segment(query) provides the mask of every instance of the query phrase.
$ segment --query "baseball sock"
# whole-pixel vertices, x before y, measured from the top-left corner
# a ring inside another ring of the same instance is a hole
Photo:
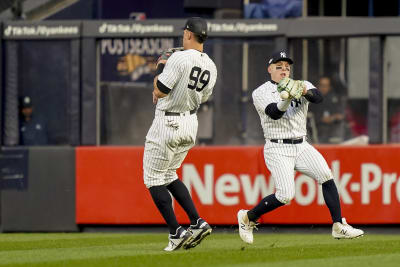
[[[338,222],[342,222],[342,219],[341,210],[339,197],[337,189],[333,179],[323,182],[322,186],[323,196],[326,204],[329,209],[333,222],[333,223]]]
[[[160,185],[162,186],[153,186],[149,188],[150,193],[158,209],[162,215],[167,224],[169,228],[169,230],[172,235],[176,233],[176,231],[179,227],[179,225],[176,219],[172,206],[172,199],[167,189],[164,185]]]
[[[167,188],[171,193],[183,209],[184,209],[188,216],[192,225],[196,225],[197,221],[199,217],[198,213],[195,207],[192,199],[187,188],[183,183],[181,180],[177,179],[167,186]]]
[[[275,194],[271,194],[259,202],[253,209],[249,210],[247,214],[250,221],[255,221],[264,214],[284,205],[284,203],[280,202],[275,196]]]

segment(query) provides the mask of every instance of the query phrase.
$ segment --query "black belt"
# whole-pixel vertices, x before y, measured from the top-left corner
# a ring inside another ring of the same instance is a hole
[[[270,141],[276,143],[293,144],[299,144],[303,142],[303,138],[299,138],[301,139],[270,139]]]
[[[180,115],[185,113],[181,113],[173,112],[165,111],[165,116],[182,116]],[[195,110],[191,110],[190,113],[191,115],[197,112],[197,109],[193,109]]]

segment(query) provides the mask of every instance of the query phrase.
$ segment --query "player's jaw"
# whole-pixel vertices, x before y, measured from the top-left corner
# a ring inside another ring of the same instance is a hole
[[[280,71],[279,72],[275,72],[271,73],[271,79],[276,82],[279,83],[283,78],[288,77],[289,77],[290,72],[284,71],[285,72]]]

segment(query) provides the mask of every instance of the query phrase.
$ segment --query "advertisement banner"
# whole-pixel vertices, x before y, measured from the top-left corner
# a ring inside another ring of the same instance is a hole
[[[4,39],[61,39],[79,38],[81,34],[81,21],[39,21],[34,22],[20,21],[8,21],[4,23],[2,34]]]
[[[156,66],[156,62],[161,53],[169,48],[178,46],[178,38],[110,38],[100,40],[101,56],[100,60],[101,64],[101,81],[104,82],[140,83],[152,83],[155,74]]]
[[[156,224],[164,221],[152,201],[151,196],[143,183],[143,172],[142,168],[143,148],[125,147],[113,147],[89,148],[81,147],[76,149],[76,219],[78,224]]]
[[[77,223],[137,224],[150,223],[164,223],[142,181],[142,165],[143,147],[109,148],[88,148],[82,147],[77,149]],[[196,147],[191,150],[177,173],[190,191],[200,215],[212,224],[235,224],[237,210],[248,209],[254,206],[264,197],[274,192],[274,182],[264,162],[263,147]],[[318,146],[317,149],[323,154],[332,170],[340,196],[343,216],[352,224],[383,224],[400,223],[400,170],[398,163],[400,156],[400,146],[385,146],[352,147],[334,146]],[[331,218],[328,210],[324,203],[321,187],[311,178],[296,172],[295,181],[295,198],[288,204],[260,218],[260,223],[283,224],[331,224]],[[187,216],[178,204],[173,202],[179,223],[189,223]]]

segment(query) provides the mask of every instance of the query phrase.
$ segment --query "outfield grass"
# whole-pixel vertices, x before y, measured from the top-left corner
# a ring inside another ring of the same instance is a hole
[[[118,234],[106,233],[25,234],[0,234],[0,266],[166,266],[201,266],[205,267],[212,266],[235,266],[297,266],[324,266],[356,266],[360,267],[373,266],[400,266],[400,235],[384,235],[368,234],[361,238],[353,240],[335,240],[328,234],[270,234],[256,233],[254,245],[244,245],[237,233],[216,233],[207,238],[202,244],[191,250],[181,250],[173,252],[166,252],[162,250],[167,244],[167,234],[144,233],[140,234],[134,233]]]

